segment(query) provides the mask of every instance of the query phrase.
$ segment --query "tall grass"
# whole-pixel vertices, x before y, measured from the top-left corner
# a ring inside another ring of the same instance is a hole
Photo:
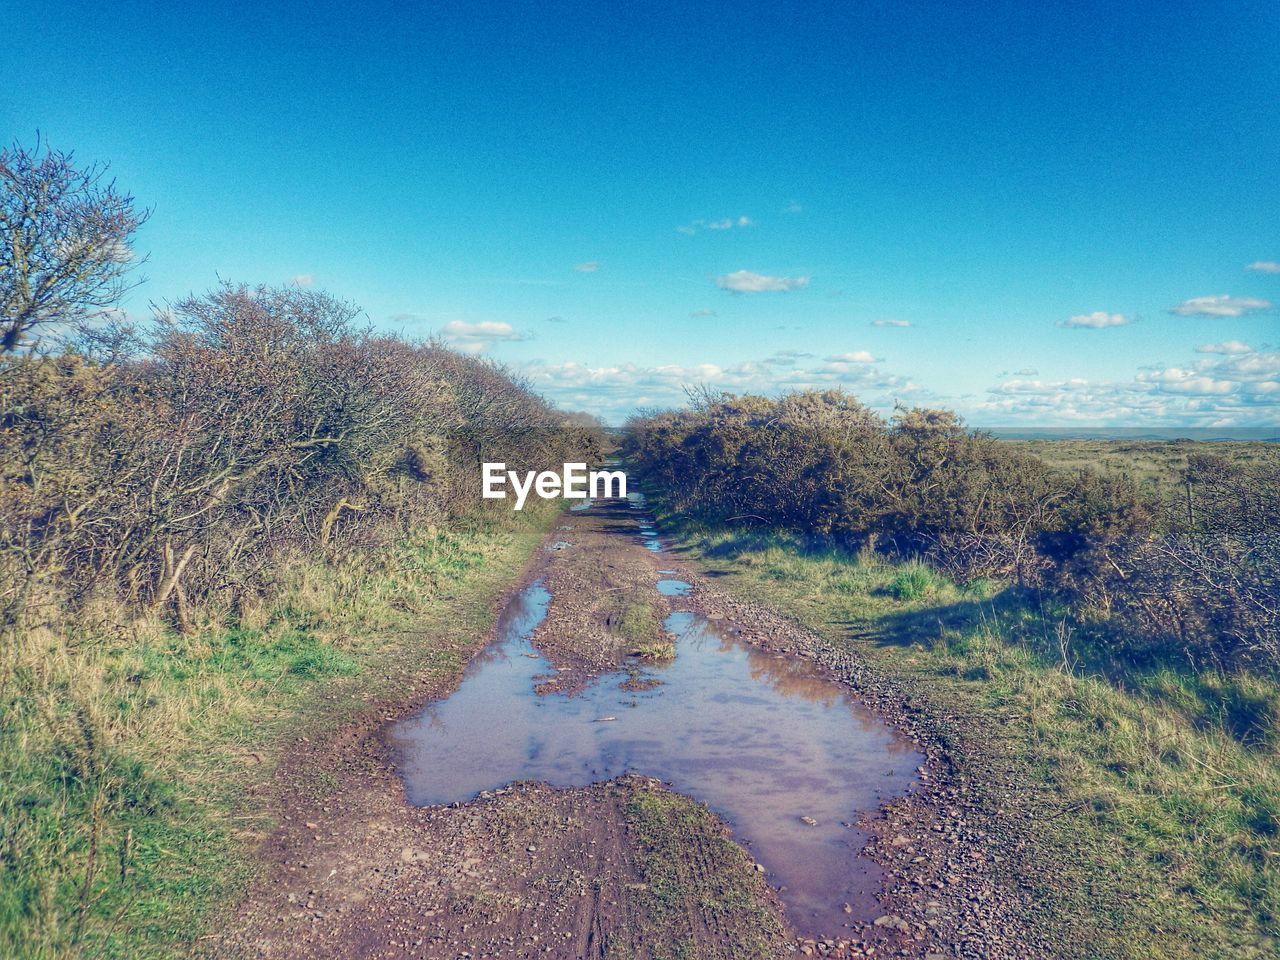
[[[901,565],[884,589],[897,600],[916,600],[933,596],[941,590],[946,580],[927,565],[915,560]]]
[[[123,957],[171,956],[247,878],[249,846],[270,828],[269,813],[246,801],[248,785],[264,782],[278,754],[282,733],[335,701],[355,710],[385,682],[387,662],[425,672],[456,669],[487,625],[488,597],[500,590],[533,548],[550,515],[508,512],[473,518],[451,529],[424,528],[388,552],[350,555],[335,565],[296,555],[284,563],[270,597],[228,624],[208,615],[186,634],[159,620],[101,600],[74,617],[55,616],[11,639],[0,679],[0,929],[0,956],[47,960],[76,956]]]

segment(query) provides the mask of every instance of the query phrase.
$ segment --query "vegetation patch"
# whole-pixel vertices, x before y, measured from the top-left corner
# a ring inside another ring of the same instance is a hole
[[[662,633],[656,604],[629,594],[611,603],[607,603],[604,608],[606,622],[612,632],[638,651],[642,647],[659,644]]]
[[[630,587],[623,593],[613,595],[603,603],[602,610],[608,630],[621,640],[626,654],[654,662],[666,662],[674,659],[676,652],[674,640],[662,629],[660,612],[656,604],[643,594],[643,588]]]
[[[78,625],[55,622],[25,634],[12,648],[0,695],[0,760],[6,771],[0,787],[0,955],[26,958],[171,956],[234,903],[253,872],[252,846],[274,826],[261,801],[283,744],[301,729],[314,733],[358,711],[406,673],[429,676],[459,670],[469,650],[488,630],[491,598],[507,586],[555,518],[554,511],[494,512],[442,528],[418,531],[384,555],[352,554],[336,566],[298,557],[281,567],[279,592],[254,615],[258,626],[207,624],[184,634],[162,620],[104,606]],[[302,788],[312,798],[325,798],[337,785],[334,777],[318,770]]]
[[[663,952],[651,954],[657,959],[686,957],[713,958],[761,957],[775,954],[785,934],[767,902],[767,887],[744,850],[731,840],[720,823],[703,807],[689,799],[659,788],[637,786],[624,807],[630,850],[642,885],[633,890],[634,911],[653,932],[640,931],[639,943],[663,944]]]
[[[966,428],[958,415],[948,410],[900,408],[886,420],[846,392],[809,390],[778,397],[704,394],[689,409],[635,418],[629,422],[624,449],[638,475],[675,511],[710,522],[794,534],[808,543],[920,562],[958,582],[1000,580],[1035,589],[1071,604],[1078,616],[1109,626],[1112,646],[1131,657],[1180,658],[1190,666],[1280,673],[1280,497],[1280,449],[1272,444],[1142,446],[1128,452],[1127,466],[1086,464],[1036,455],[1055,449],[1043,444],[1010,443]],[[928,571],[913,563],[886,586],[892,595],[915,598],[934,590]]]
[[[882,673],[905,682],[938,712],[962,718],[953,753],[991,785],[1019,780],[1053,811],[1026,831],[1038,846],[1005,866],[1012,881],[1035,891],[1041,924],[1068,955],[1118,958],[1269,957],[1280,947],[1280,777],[1275,708],[1280,687],[1266,675],[1119,662],[1102,634],[1072,620],[1067,611],[1015,589],[965,588],[935,575],[929,592],[897,588],[918,574],[882,558],[830,548],[810,549],[793,534],[740,533],[684,522],[684,538],[704,563],[721,573],[717,583],[790,612],[835,645],[855,650]],[[993,805],[1018,804],[1018,797],[1002,797],[997,786],[988,800]]]
[[[643,643],[633,648],[632,655],[644,660],[654,662],[668,662],[675,659],[676,653],[676,647],[674,642],[668,638]]]
[[[912,562],[903,565],[896,571],[885,589],[888,594],[898,600],[917,600],[936,595],[945,581],[930,568],[920,562]]]

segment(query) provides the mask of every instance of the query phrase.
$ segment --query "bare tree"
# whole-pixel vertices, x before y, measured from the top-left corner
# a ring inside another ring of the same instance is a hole
[[[0,151],[0,353],[12,352],[22,346],[39,327],[72,326],[115,305],[133,283],[126,277],[134,261],[130,240],[149,214],[136,209],[133,196],[120,192],[113,181],[105,179],[106,167],[96,163],[78,170],[72,155],[38,144],[33,151],[17,145]]]

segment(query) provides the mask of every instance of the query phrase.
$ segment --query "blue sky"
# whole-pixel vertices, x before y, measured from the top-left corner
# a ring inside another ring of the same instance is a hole
[[[437,332],[524,372],[556,402],[618,420],[635,407],[679,404],[685,384],[771,392],[801,386],[843,386],[884,410],[896,401],[956,407],[977,425],[1274,425],[1280,417],[1280,99],[1280,7],[1252,0],[1235,5],[867,3],[853,4],[508,4],[208,5],[175,15],[167,3],[57,4],[62,16],[30,17],[0,37],[0,132],[29,144],[38,129],[52,144],[101,161],[155,214],[138,238],[148,280],[125,305],[132,311],[228,280],[311,284],[360,303],[376,326],[418,337]]]

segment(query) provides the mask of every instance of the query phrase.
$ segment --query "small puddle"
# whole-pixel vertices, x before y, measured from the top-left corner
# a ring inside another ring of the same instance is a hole
[[[466,802],[482,792],[526,779],[563,787],[582,787],[630,772],[661,779],[677,791],[703,802],[728,822],[736,837],[765,868],[801,936],[836,936],[877,915],[874,896],[884,877],[878,867],[858,854],[867,835],[847,825],[907,789],[922,758],[838,684],[821,676],[809,661],[767,653],[721,633],[707,620],[688,612],[672,613],[665,626],[677,639],[677,658],[666,667],[645,667],[645,675],[662,683],[644,692],[623,689],[627,673],[604,675],[575,696],[535,694],[537,679],[555,671],[528,639],[546,615],[550,595],[539,581],[516,595],[500,616],[497,639],[469,664],[460,687],[448,698],[389,728],[388,739],[399,754],[408,798],[417,806]],[[682,581],[669,580],[667,589],[688,588]]]
[[[688,583],[680,580],[672,579],[662,579],[657,581],[656,588],[660,595],[671,597],[682,597],[687,595],[692,591],[692,586]]]
[[[649,518],[642,516],[638,522],[638,542],[651,552],[658,553],[662,551],[662,545],[652,522]],[[647,501],[643,493],[631,490],[628,494],[628,505],[632,510],[641,511],[645,510],[647,506]]]

